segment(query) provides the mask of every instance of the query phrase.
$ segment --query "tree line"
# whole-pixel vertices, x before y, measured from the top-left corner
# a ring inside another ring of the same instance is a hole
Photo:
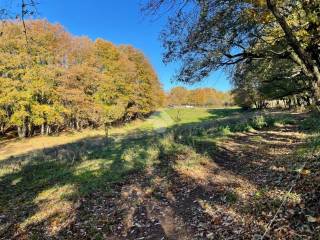
[[[112,43],[101,39],[93,41],[86,37],[78,37],[70,35],[60,24],[53,24],[43,20],[30,20],[25,22],[29,41],[25,41],[25,29],[21,22],[11,21],[1,22],[2,35],[0,45],[0,134],[5,134],[9,131],[15,130],[21,138],[40,133],[47,134],[54,132],[60,132],[66,129],[74,129],[79,130],[84,128],[105,126],[107,128],[112,124],[126,122],[132,119],[145,116],[163,104],[165,96],[157,76],[150,63],[143,53],[131,46],[126,45],[116,46]]]
[[[201,107],[218,107],[229,106],[233,104],[232,95],[229,93],[220,92],[212,88],[200,88],[189,90],[183,87],[173,87],[167,95],[167,100],[166,102],[168,106],[181,106],[185,105]]]

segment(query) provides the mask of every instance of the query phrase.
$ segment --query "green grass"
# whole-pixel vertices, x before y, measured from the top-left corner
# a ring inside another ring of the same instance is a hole
[[[231,203],[229,204],[233,204],[237,202],[238,201],[238,197],[237,194],[231,191],[227,191],[229,192],[226,192],[226,197],[225,195],[226,202]]]
[[[229,116],[236,113],[240,111],[240,109],[236,108],[221,109],[199,108],[167,108],[169,109],[165,109],[165,111],[175,122],[180,124],[189,123],[195,123],[207,120],[210,120],[223,117]],[[180,117],[180,122],[179,120]]]
[[[161,165],[161,176],[168,176],[173,171],[181,172],[195,179],[204,179],[206,171],[211,164],[210,157],[214,156],[219,139],[226,138],[235,132],[252,130],[253,128],[260,129],[269,125],[265,117],[239,114],[240,109],[215,109],[196,108],[192,109],[165,109],[155,113],[145,121],[140,120],[129,124],[121,128],[111,129],[111,138],[105,139],[101,131],[97,131],[93,134],[84,133],[51,137],[29,139],[8,144],[2,148],[9,150],[0,159],[0,210],[1,214],[13,216],[21,229],[26,229],[33,224],[38,224],[53,219],[55,225],[61,225],[68,220],[78,200],[98,191],[112,194],[115,184],[123,182],[131,178],[133,174],[142,175],[152,171]],[[238,202],[238,196],[232,192],[227,192],[225,201],[232,204]],[[47,148],[41,147],[44,142]],[[181,118],[177,122],[177,115]],[[25,147],[30,145],[32,141],[31,148]]]
[[[298,154],[302,156],[300,157],[313,156],[318,156],[320,152],[320,117],[319,113],[313,113],[308,116],[302,121],[300,122],[299,126],[300,130],[306,133],[307,133],[307,137],[306,144],[302,147],[299,149]]]
[[[7,215],[14,215],[21,222],[20,227],[24,229],[32,224],[36,224],[40,223],[46,219],[55,218],[57,222],[62,224],[66,219],[74,205],[76,200],[83,196],[99,190],[107,191],[112,191],[112,184],[123,181],[133,173],[142,172],[158,160],[159,150],[156,145],[156,139],[150,138],[132,139],[127,139],[116,141],[111,140],[107,141],[103,138],[92,138],[84,139],[78,142],[64,145],[49,149],[37,151],[27,155],[14,157],[0,161],[0,187],[1,191],[0,202],[0,213]],[[27,216],[19,216],[19,212],[26,212],[31,208],[37,209],[35,213],[29,212]]]
[[[305,131],[314,132],[320,132],[320,114],[318,113],[313,113],[302,121],[300,125],[300,128]]]
[[[171,145],[174,139],[169,141],[167,137],[157,136],[144,136],[144,133],[164,128],[171,128],[175,132],[179,132],[174,126],[176,122],[172,119],[179,109],[166,109],[152,115],[148,120],[132,123],[120,129],[111,129],[111,138],[107,141],[103,136],[103,132],[97,131],[93,134],[84,133],[67,135],[27,139],[23,141],[11,142],[7,147],[8,153],[4,150],[0,164],[0,184],[2,192],[0,199],[0,210],[4,211],[15,205],[22,206],[33,201],[38,195],[56,188],[67,186],[73,188],[72,195],[85,195],[98,188],[108,189],[112,183],[123,181],[130,173],[143,171],[156,162],[161,152],[177,152],[179,147]],[[232,109],[212,109],[196,108],[194,109],[181,109],[182,117],[180,124],[194,123],[226,116],[236,111]],[[206,134],[206,130],[200,126],[192,127],[196,142],[200,142],[202,136]],[[229,128],[220,128],[221,135],[229,134]],[[182,131],[185,139],[188,139],[186,135]]]
[[[202,118],[203,119],[208,118],[214,116],[208,112],[208,109],[203,108],[202,110],[201,108],[194,110],[196,109],[178,108],[180,109],[175,108],[167,109],[164,111],[176,122],[181,123],[179,124],[185,123],[196,122],[200,122]],[[180,117],[180,122],[179,120]]]
[[[231,134],[231,130],[229,126],[222,126],[218,127],[218,135],[225,136],[227,136]]]
[[[257,114],[249,115],[243,115],[247,117],[241,118],[240,118],[238,122],[233,122],[228,125],[222,126],[220,126],[220,129],[224,129],[226,131],[224,135],[229,135],[232,131],[233,133],[240,132],[248,132],[256,130],[261,130],[261,129],[274,127],[286,125],[291,125],[296,124],[296,120],[286,114],[273,115],[268,114],[268,115],[261,113]]]

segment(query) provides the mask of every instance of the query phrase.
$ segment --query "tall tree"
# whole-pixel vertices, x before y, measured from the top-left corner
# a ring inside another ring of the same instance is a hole
[[[167,8],[171,14],[168,25],[161,35],[166,52],[164,56],[164,62],[176,61],[182,61],[182,66],[176,79],[185,82],[196,82],[208,76],[210,72],[218,68],[231,66],[247,59],[267,59],[271,58],[288,59],[297,65],[310,82],[310,91],[315,102],[320,99],[320,76],[319,72],[320,64],[319,58],[320,54],[320,39],[319,34],[320,22],[319,18],[320,1],[299,0],[295,1],[287,0],[282,1],[270,0],[231,0],[227,1],[215,0],[150,0],[144,9],[153,14],[158,13],[160,8]]]

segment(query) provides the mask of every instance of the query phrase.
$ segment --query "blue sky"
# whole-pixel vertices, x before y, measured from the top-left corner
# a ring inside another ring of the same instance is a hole
[[[164,65],[162,62],[162,55],[163,51],[159,38],[159,34],[167,20],[164,17],[156,21],[151,21],[147,18],[142,16],[140,9],[141,0],[93,0],[89,1],[69,0],[39,0],[38,13],[40,18],[45,18],[54,23],[61,23],[66,29],[74,35],[84,35],[89,37],[93,40],[100,37],[110,41],[116,44],[130,44],[144,52],[156,70],[165,90],[167,91],[174,86],[183,84],[170,81],[177,68],[177,64]],[[209,78],[198,84],[186,87],[190,88],[203,87],[212,87],[222,91],[230,90],[230,85],[227,76],[223,71],[216,71]]]

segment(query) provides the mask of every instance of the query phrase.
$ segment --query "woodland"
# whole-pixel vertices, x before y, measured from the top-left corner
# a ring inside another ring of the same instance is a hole
[[[26,42],[24,30],[22,23],[9,21],[1,23],[2,34],[0,45],[0,129],[2,134],[15,129],[20,137],[32,136],[37,133],[48,134],[54,132],[58,133],[67,128],[78,130],[89,127],[108,126],[113,123],[126,122],[138,117],[146,116],[164,103],[164,93],[156,73],[143,53],[131,46],[117,46],[100,38],[93,42],[87,37],[76,37],[65,31],[61,25],[41,20],[27,21],[28,31],[28,42]]]

